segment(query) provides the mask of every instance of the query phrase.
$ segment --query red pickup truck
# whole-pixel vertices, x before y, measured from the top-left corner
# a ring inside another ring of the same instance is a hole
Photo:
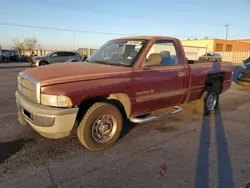
[[[18,115],[19,121],[23,124],[28,124],[41,135],[48,138],[62,138],[68,136],[71,132],[74,126],[77,126],[77,134],[80,142],[87,148],[92,151],[97,151],[105,149],[112,146],[118,139],[122,129],[124,119],[128,119],[132,122],[137,123],[147,122],[162,116],[158,115],[149,115],[154,111],[165,108],[169,108],[172,110],[167,115],[178,113],[182,111],[181,104],[188,103],[194,101],[199,101],[202,105],[202,109],[205,115],[209,115],[210,112],[216,108],[220,94],[231,87],[233,66],[230,62],[211,62],[195,63],[189,64],[185,56],[182,45],[178,39],[166,37],[150,36],[145,37],[131,37],[115,39],[106,43],[84,62],[57,64],[34,68],[27,69],[19,73],[18,78],[18,89],[16,92],[16,97],[18,108]]]

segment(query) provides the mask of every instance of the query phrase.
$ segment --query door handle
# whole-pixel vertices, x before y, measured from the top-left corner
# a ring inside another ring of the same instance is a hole
[[[187,74],[184,72],[178,72],[178,76],[181,77],[185,76]]]

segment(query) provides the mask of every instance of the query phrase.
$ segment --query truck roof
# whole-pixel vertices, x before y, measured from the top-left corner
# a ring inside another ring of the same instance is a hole
[[[127,39],[131,40],[129,39],[133,40],[136,39],[145,40],[149,40],[156,39],[154,40],[160,39],[169,40],[173,40],[177,38],[162,36],[129,36],[131,37],[127,37],[117,38],[113,40],[126,40],[124,39],[129,40]]]

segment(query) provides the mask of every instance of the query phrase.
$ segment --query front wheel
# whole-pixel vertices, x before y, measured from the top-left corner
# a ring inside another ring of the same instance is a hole
[[[49,64],[45,61],[41,61],[39,64],[39,66],[44,66]]]
[[[80,142],[88,149],[92,151],[98,151],[106,149],[112,146],[118,139],[120,135],[122,129],[123,121],[122,115],[117,107],[108,103],[98,102],[91,106],[84,116],[77,129],[77,135]]]

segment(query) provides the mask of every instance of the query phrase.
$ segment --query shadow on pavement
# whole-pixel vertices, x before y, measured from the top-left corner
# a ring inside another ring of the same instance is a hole
[[[133,123],[128,120],[127,119],[124,123],[120,136],[120,139],[124,137],[125,136],[136,127],[136,124]]]
[[[228,149],[227,141],[225,133],[223,121],[221,115],[219,104],[215,112],[215,126],[216,134],[215,132],[216,138],[217,157],[218,171],[218,187],[223,188],[234,188],[235,186],[234,184],[233,173],[230,159],[230,155]],[[209,151],[211,140],[211,117],[205,117],[204,115],[203,119],[200,136],[200,142],[197,160],[195,188],[206,188],[210,187],[209,184]]]
[[[220,106],[218,102],[217,107],[214,111],[214,121],[216,141],[218,173],[218,188],[233,188],[235,187],[234,183],[232,167],[231,166],[230,155],[228,150],[227,141],[225,133],[223,121],[221,116]],[[200,134],[200,141],[198,154],[197,158],[196,175],[195,184],[195,188],[206,188],[210,187],[209,184],[209,155],[211,140],[211,124],[212,114],[209,116],[203,116],[203,119]],[[211,73],[219,71],[220,73],[221,65],[214,63]],[[235,66],[234,69],[233,82],[237,81],[237,77],[239,68],[239,66]],[[216,89],[221,89],[220,87]]]
[[[218,104],[218,107],[216,111],[215,119],[216,133],[216,139],[217,155],[218,171],[219,187],[225,187],[229,188],[234,187],[233,173],[231,164],[230,155],[228,149],[227,141],[225,132],[224,127],[223,121],[221,115],[220,107]]]
[[[34,141],[34,139],[28,139],[24,140],[22,139],[18,139],[20,140],[15,140],[13,141],[0,143],[0,164],[4,163],[5,161],[13,155],[15,154],[22,149],[23,146],[27,143]]]

